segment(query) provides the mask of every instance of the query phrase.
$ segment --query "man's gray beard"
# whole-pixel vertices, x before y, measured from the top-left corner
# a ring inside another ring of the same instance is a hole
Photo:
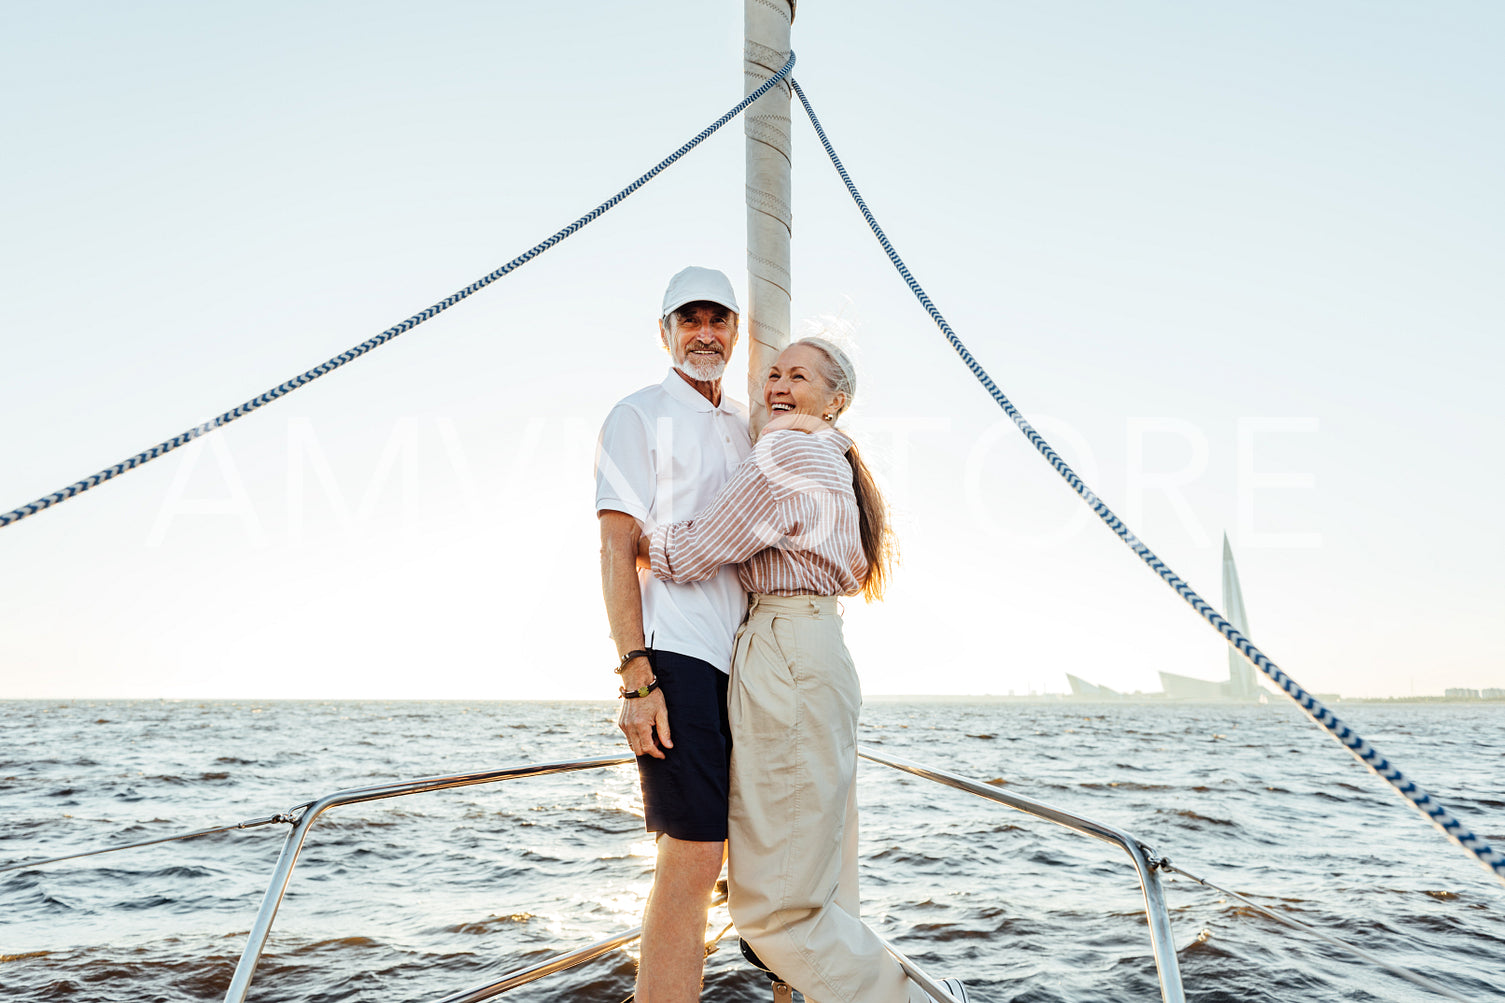
[[[676,361],[674,365],[677,370],[694,380],[705,382],[717,381],[723,376],[727,363],[725,359],[719,359],[714,363],[709,364],[693,362],[688,356],[684,360]]]

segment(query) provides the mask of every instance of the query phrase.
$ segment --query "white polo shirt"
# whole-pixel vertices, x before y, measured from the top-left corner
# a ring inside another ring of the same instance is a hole
[[[613,408],[602,427],[595,462],[597,513],[613,509],[635,517],[647,534],[659,525],[688,520],[706,508],[751,450],[747,408],[723,392],[720,406],[713,405],[672,369],[663,382],[631,394]],[[643,606],[644,637],[653,647],[699,658],[728,673],[732,659],[735,632],[746,612],[746,596],[734,566],[724,566],[709,581],[684,584],[666,583],[641,568],[638,573]]]

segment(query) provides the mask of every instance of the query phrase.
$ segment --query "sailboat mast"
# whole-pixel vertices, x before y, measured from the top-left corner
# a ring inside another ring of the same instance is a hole
[[[783,81],[745,111],[748,302],[743,317],[743,336],[749,347],[748,397],[751,433],[755,440],[767,419],[761,393],[769,368],[790,339],[790,238],[792,233],[790,87]],[[787,62],[791,49],[790,36],[796,0],[744,0],[744,96],[758,88]]]

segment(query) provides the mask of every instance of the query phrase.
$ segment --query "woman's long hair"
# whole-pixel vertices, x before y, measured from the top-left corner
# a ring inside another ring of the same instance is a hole
[[[846,454],[852,469],[854,491],[859,512],[859,534],[867,565],[867,572],[862,584],[862,596],[869,602],[881,599],[891,573],[897,549],[889,520],[887,505],[871,472],[861,457],[857,447],[854,443]],[[795,342],[816,348],[823,355],[819,373],[831,392],[844,394],[844,401],[832,417],[833,423],[850,405],[855,393],[855,373],[850,360],[840,348],[820,337],[804,337]]]

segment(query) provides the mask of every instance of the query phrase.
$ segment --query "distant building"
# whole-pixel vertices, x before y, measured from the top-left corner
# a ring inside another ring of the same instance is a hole
[[[1461,688],[1446,688],[1444,696],[1449,699],[1480,699],[1480,691],[1476,689],[1459,687]]]
[[[1482,699],[1505,699],[1505,689],[1497,688],[1486,688],[1482,690]]]
[[[1067,678],[1071,691],[1071,696],[1098,699],[1123,699],[1123,694],[1105,686],[1101,686],[1091,683],[1072,674],[1068,673]]]
[[[1254,668],[1242,654],[1230,646],[1228,653],[1229,678],[1225,681],[1210,681],[1163,671],[1159,673],[1163,689],[1168,698],[1179,699],[1251,702],[1258,699],[1259,691]],[[1223,539],[1222,588],[1224,614],[1234,629],[1247,638],[1249,634],[1248,619],[1230,545],[1225,533]]]
[[[1207,680],[1163,671],[1159,673],[1164,696],[1173,699],[1251,702],[1259,700],[1261,695],[1254,667],[1236,650],[1230,647],[1228,651],[1228,678],[1224,680]],[[1249,636],[1248,620],[1231,548],[1225,532],[1223,539],[1222,590],[1224,613],[1229,623],[1245,637]],[[1102,699],[1124,698],[1124,694],[1067,673],[1072,697]]]
[[[1221,681],[1207,680],[1161,671],[1159,674],[1163,690],[1167,697],[1175,699],[1206,701],[1213,700],[1219,701],[1236,699],[1232,696],[1230,681]]]

